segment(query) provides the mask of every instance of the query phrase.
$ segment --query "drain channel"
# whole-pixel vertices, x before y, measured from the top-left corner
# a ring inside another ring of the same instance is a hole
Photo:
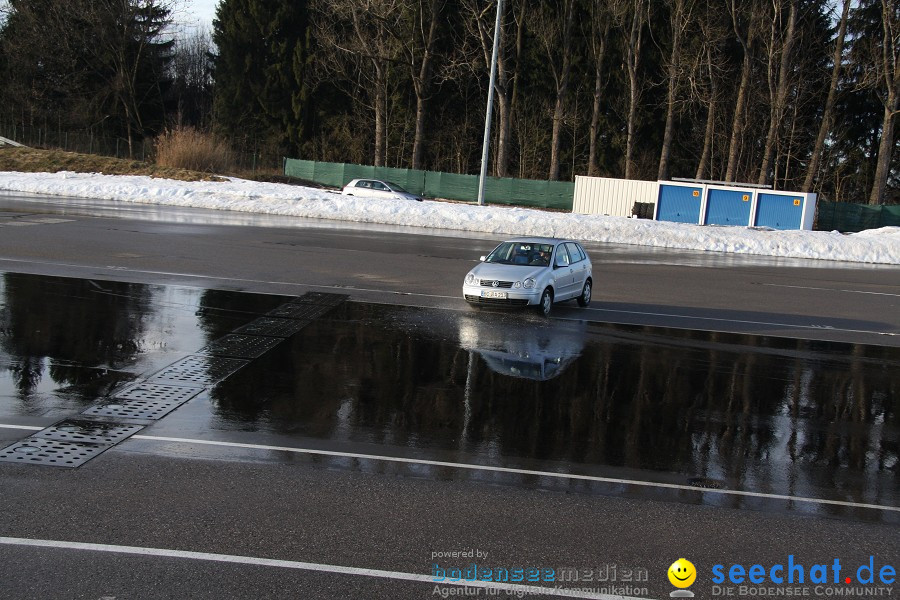
[[[305,327],[315,319],[337,307],[347,299],[346,295],[311,292],[285,303],[263,316],[208,344],[196,354],[185,357],[160,370],[145,381],[132,384],[116,393],[104,403],[89,408],[81,413],[88,418],[64,420],[0,450],[0,461],[21,464],[37,464],[73,468],[81,465],[143,429],[144,425],[91,420],[90,417],[154,420],[161,418],[203,392],[209,387],[231,375]]]
[[[236,329],[234,333],[241,334],[261,336],[269,336],[281,338],[287,338],[293,336],[311,322],[307,320],[286,319],[271,317],[260,317],[243,326]]]
[[[32,437],[55,441],[105,445],[113,445],[120,442],[141,430],[144,426],[138,425],[111,423],[78,419],[67,419],[34,434]]]
[[[193,387],[144,382],[134,384],[115,394],[109,402],[88,409],[81,414],[97,417],[127,418],[157,420],[179,407],[203,391],[205,387]]]
[[[140,425],[100,422],[81,419],[66,419],[51,426],[5,448],[0,451],[0,462],[7,462],[19,464],[36,464],[69,468],[76,468],[144,428]]]
[[[315,304],[296,303],[288,302],[274,309],[267,314],[272,317],[311,321],[332,309],[327,306]]]
[[[210,343],[197,353],[228,357],[250,359],[258,358],[281,342],[281,338],[250,335],[228,334]]]
[[[190,355],[166,367],[149,378],[150,383],[164,383],[176,385],[183,384],[197,384],[203,387],[219,382],[248,364],[249,360],[211,356],[204,356]]]
[[[308,292],[301,296],[292,298],[288,303],[291,304],[299,304],[303,303],[310,304],[316,304],[332,308],[337,307],[349,298],[349,295],[343,294],[338,294],[322,292]]]

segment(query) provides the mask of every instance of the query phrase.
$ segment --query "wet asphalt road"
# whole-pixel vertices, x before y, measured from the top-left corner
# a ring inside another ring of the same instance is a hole
[[[583,582],[583,587],[642,597],[667,597],[666,566],[681,555],[698,565],[697,597],[711,597],[711,565],[798,561],[860,565],[868,559],[898,565],[897,512],[859,507],[862,503],[897,508],[897,351],[893,348],[609,325],[573,320],[586,312],[563,306],[550,324],[519,313],[473,313],[460,306],[451,275],[492,245],[488,240],[332,230],[256,229],[233,225],[112,220],[78,214],[35,215],[33,211],[4,215],[33,225],[5,225],[0,212],[0,265],[4,270],[66,275],[75,279],[4,274],[0,398],[1,445],[104,402],[121,390],[282,304],[287,297],[227,293],[232,288],[296,295],[312,290],[348,293],[352,299],[156,422],[140,421],[146,429],[75,470],[1,463],[0,594],[3,598],[323,597],[405,598],[438,597],[443,589],[402,576],[430,574],[437,553],[471,548],[487,554],[487,565],[601,572],[617,564],[617,582]],[[600,252],[611,279],[609,295],[638,293],[646,284],[635,273],[683,282],[652,316],[634,299],[622,303],[629,320],[656,319],[679,329],[693,311],[725,329],[854,341],[894,340],[872,331],[896,332],[897,270],[742,263],[689,254],[674,257],[616,248]],[[788,282],[797,288],[830,287],[818,299],[854,298],[858,305],[771,300],[761,312],[740,294]],[[726,284],[714,294],[700,293],[701,272]],[[337,571],[328,565],[386,570],[377,577]],[[790,496],[784,499],[721,494],[728,489]],[[158,549],[216,553],[230,557],[174,556]],[[625,582],[624,571],[647,571],[645,582]],[[68,542],[109,544],[101,549],[62,547]],[[796,497],[824,499],[851,505],[810,503]],[[44,547],[25,546],[25,540],[48,540]],[[464,468],[457,465],[501,467],[506,471]],[[310,562],[272,565],[261,559]]]
[[[111,211],[107,203],[67,199],[31,199],[0,193],[0,270],[182,285],[294,295],[310,290],[350,292],[352,299],[466,310],[461,294],[461,278],[502,236],[472,235],[455,232],[412,232],[409,228],[365,226],[259,215],[128,204]],[[900,342],[900,267],[776,259],[605,245],[587,245],[594,263],[595,295],[588,311],[561,305],[557,317],[613,322],[898,346]],[[45,223],[40,219],[67,219],[61,223]]]

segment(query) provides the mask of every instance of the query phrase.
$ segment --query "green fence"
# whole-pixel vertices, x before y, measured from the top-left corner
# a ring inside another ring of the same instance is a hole
[[[855,232],[889,226],[900,226],[900,205],[873,205],[819,201],[816,230],[824,231]]]
[[[371,178],[391,181],[413,193],[429,197],[475,202],[477,198],[478,176],[427,171],[289,159],[284,160],[285,175],[333,187],[341,187],[354,178]],[[575,183],[564,182],[487,177],[484,200],[490,204],[517,205],[572,210]]]

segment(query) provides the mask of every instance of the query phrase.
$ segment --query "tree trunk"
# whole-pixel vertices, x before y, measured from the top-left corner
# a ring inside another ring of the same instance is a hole
[[[412,158],[412,169],[419,170],[423,168],[426,145],[427,107],[427,101],[431,91],[432,66],[434,46],[437,35],[437,31],[442,5],[441,0],[432,0],[428,3],[430,8],[430,17],[428,29],[424,39],[423,52],[418,72],[414,74],[414,88],[416,95],[416,114]]]
[[[807,172],[801,191],[809,193],[812,189],[824,148],[825,140],[832,127],[834,107],[836,100],[843,59],[843,48],[846,36],[847,22],[850,8],[851,0],[844,0],[841,18],[835,42],[832,73],[830,84],[822,119],[819,130],[811,155]]]
[[[666,180],[669,176],[669,163],[674,127],[676,94],[680,67],[681,54],[681,37],[684,26],[684,18],[685,4],[684,0],[674,0],[674,13],[671,18],[673,39],[669,62],[668,84],[666,108],[666,119],[664,129],[664,134],[657,176],[657,180]]]
[[[595,176],[599,171],[597,160],[597,147],[599,132],[599,124],[601,112],[601,103],[603,87],[603,62],[605,57],[608,32],[608,21],[604,20],[604,26],[594,33],[596,42],[594,59],[595,63],[593,102],[589,138],[588,176]]]
[[[741,78],[736,98],[732,126],[732,133],[729,146],[728,157],[724,181],[733,182],[735,178],[745,123],[744,114],[746,107],[752,67],[751,53],[755,39],[755,29],[752,19],[752,15],[747,27],[746,36],[742,35],[737,20],[736,8],[732,2],[730,6],[734,31],[743,50]]]
[[[643,18],[644,10],[643,0],[635,0],[632,10],[630,29],[626,43],[626,66],[628,74],[629,88],[629,100],[627,116],[627,130],[625,160],[625,179],[631,179],[635,174],[635,168],[633,163],[634,151],[634,143],[638,105],[640,98],[638,75],[643,27],[644,22]]]
[[[872,190],[868,201],[869,205],[879,205],[884,203],[884,194],[887,178],[889,172],[894,142],[894,117],[898,111],[897,93],[895,92],[892,99],[885,106],[881,138],[879,146],[875,173]]]
[[[881,61],[880,68],[884,86],[881,94],[884,104],[884,116],[874,179],[869,201],[870,206],[884,203],[884,193],[890,169],[892,151],[894,144],[894,118],[898,113],[900,102],[900,45],[896,37],[900,25],[894,12],[896,5],[886,0],[882,0],[882,25],[881,56],[875,59]]]
[[[710,100],[706,122],[704,140],[704,144],[700,160],[697,169],[695,179],[703,179],[711,160],[712,145],[714,136],[716,101],[713,96]],[[711,172],[709,177],[712,178]]]
[[[551,156],[549,174],[549,179],[554,181],[559,179],[560,171],[560,152],[562,127],[565,114],[565,104],[568,92],[571,66],[571,47],[572,37],[571,33],[574,19],[575,6],[574,1],[570,0],[564,3],[564,10],[568,13],[564,15],[565,21],[561,42],[562,64],[559,73],[556,77],[556,97],[553,116],[551,144]]]
[[[376,72],[375,91],[375,133],[374,156],[374,166],[378,167],[384,166],[386,150],[385,138],[386,134],[386,95],[384,70],[382,66],[376,63],[374,66]]]
[[[789,73],[789,63],[794,42],[794,35],[796,27],[796,17],[797,7],[796,0],[792,0],[790,4],[787,28],[783,35],[783,40],[781,58],[779,66],[778,81],[774,96],[772,98],[773,106],[763,155],[763,159],[758,179],[758,184],[767,186],[771,181],[772,161],[775,153],[776,141],[784,116],[787,98]],[[780,3],[776,3],[776,10],[780,7]]]
[[[498,177],[509,177],[509,165],[512,152],[512,124],[516,99],[518,67],[521,54],[524,34],[524,17],[527,2],[522,2],[516,24],[516,44],[511,56],[507,56],[504,51],[505,27],[501,27],[501,50],[498,60],[497,82],[495,89],[498,100],[497,156],[496,160],[495,173]],[[487,57],[487,47],[485,51]]]

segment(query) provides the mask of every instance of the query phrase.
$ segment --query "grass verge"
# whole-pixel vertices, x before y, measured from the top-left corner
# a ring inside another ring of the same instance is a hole
[[[0,171],[37,172],[46,172],[53,173],[63,171],[86,173],[100,173],[112,175],[142,175],[186,181],[222,181],[222,178],[206,173],[171,167],[162,167],[141,161],[55,150],[49,150],[0,146]]]

